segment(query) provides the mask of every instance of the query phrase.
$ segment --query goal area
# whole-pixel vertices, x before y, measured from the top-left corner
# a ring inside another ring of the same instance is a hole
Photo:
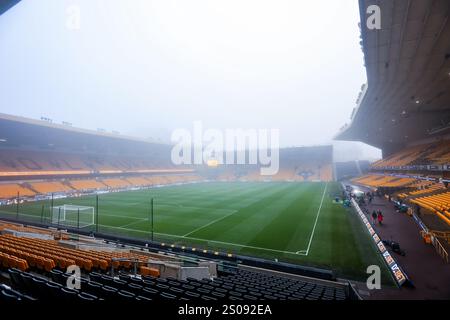
[[[76,205],[64,204],[64,205],[52,207],[52,224],[83,228],[95,224],[95,208],[88,206],[80,206]]]

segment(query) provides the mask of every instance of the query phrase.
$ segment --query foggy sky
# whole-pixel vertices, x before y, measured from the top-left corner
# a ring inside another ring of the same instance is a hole
[[[329,144],[342,125],[348,121],[361,85],[367,81],[360,47],[358,1],[300,0],[287,1],[241,0],[205,1],[189,0],[131,0],[71,0],[23,0],[0,18],[0,112],[35,118],[46,116],[57,122],[66,121],[83,128],[115,130],[128,135],[167,140],[175,128],[192,128],[193,121],[200,120],[206,128],[279,128],[281,146]],[[67,25],[70,15],[68,9],[75,5],[80,11],[80,28],[75,30]]]

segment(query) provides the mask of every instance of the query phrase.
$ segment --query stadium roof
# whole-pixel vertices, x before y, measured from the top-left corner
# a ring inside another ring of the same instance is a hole
[[[26,124],[56,129],[78,133],[93,135],[99,137],[104,137],[129,140],[148,143],[165,144],[153,140],[134,137],[129,136],[118,133],[113,132],[109,132],[98,130],[98,131],[74,127],[69,123],[61,123],[63,124],[53,123],[52,119],[43,118],[43,120],[39,120],[18,116],[11,115],[0,113],[0,124],[4,121],[9,121]]]
[[[167,144],[157,143],[145,140],[112,133],[102,132],[77,128],[67,125],[55,124],[48,121],[30,119],[0,113],[0,148],[18,148],[76,152],[98,153],[107,154],[154,155],[159,155],[166,158],[170,155],[171,145]]]
[[[450,132],[450,24],[449,19],[450,1],[446,0],[425,1],[421,0],[398,1],[386,0],[376,1],[360,0],[361,36],[368,82],[362,89],[355,108],[352,113],[351,122],[342,128],[334,139],[338,140],[361,141],[382,149],[390,153],[412,142],[441,135]],[[366,26],[366,21],[370,14],[366,14],[368,5],[378,4],[381,10],[381,30],[369,30]]]
[[[7,11],[8,10],[19,2],[21,1],[19,0],[1,0],[0,3],[0,15]]]

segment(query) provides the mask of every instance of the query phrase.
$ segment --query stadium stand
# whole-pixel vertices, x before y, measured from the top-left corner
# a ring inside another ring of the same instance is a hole
[[[125,252],[110,251],[112,247],[104,249],[88,250],[75,249],[67,247],[67,241],[47,240],[3,234],[0,237],[0,266],[9,273],[10,286],[3,285],[0,294],[0,300],[48,300],[85,301],[100,300],[136,301],[164,300],[204,301],[225,300],[237,301],[268,300],[347,300],[356,298],[350,294],[348,285],[304,277],[275,273],[265,269],[255,269],[251,267],[228,267],[218,271],[214,278],[194,278],[188,277],[184,279],[168,276],[163,277],[156,268],[145,266],[151,261],[147,255],[137,253],[132,250]],[[70,264],[76,264],[81,268],[80,289],[68,289],[66,285],[69,275],[62,271]],[[134,263],[139,263],[139,275],[134,275],[133,268]],[[112,267],[116,272],[116,276],[107,273]]]
[[[107,186],[110,188],[123,188],[130,187],[131,185],[131,183],[123,179],[103,179],[102,182]]]
[[[65,192],[69,192],[73,191],[73,189],[69,187],[69,186],[57,181],[50,181],[48,182],[31,182],[30,184],[33,190],[34,190],[38,193],[43,194],[50,193]]]
[[[413,184],[417,180],[413,178],[406,178],[393,176],[375,175],[370,174],[351,180],[355,183],[371,187],[382,187],[386,188],[391,187],[404,187]]]
[[[105,189],[107,186],[99,181],[94,179],[85,179],[83,180],[70,180],[70,185],[75,189],[79,191],[88,190],[96,190]]]
[[[450,141],[440,141],[432,143],[424,144],[408,147],[397,152],[385,158],[374,163],[372,166],[375,169],[389,167],[396,167],[416,165],[441,165],[450,163]]]
[[[150,185],[150,182],[146,179],[143,177],[127,177],[127,181],[129,181],[132,185],[137,186],[145,186]]]
[[[18,196],[18,193],[21,197],[26,196],[34,196],[35,194],[36,193],[31,190],[23,187],[18,184],[8,183],[4,183],[6,184],[0,184],[0,198],[6,199],[9,198],[14,198]]]
[[[449,225],[450,225],[450,192],[446,192],[433,195],[415,198],[410,200],[411,203],[415,203],[424,208],[429,210],[435,214]]]
[[[221,276],[213,280],[206,279],[200,280],[195,279],[179,280],[172,278],[156,278],[152,276],[143,276],[139,278],[121,275],[119,279],[93,272],[80,279],[81,289],[67,289],[65,285],[68,275],[61,272],[52,272],[50,279],[35,275],[16,268],[10,268],[8,271],[10,275],[12,286],[16,292],[13,299],[23,299],[84,301],[103,300],[134,301],[169,300],[194,301],[198,300],[205,301],[228,300],[232,301],[279,300],[349,300],[348,293],[343,289],[307,281],[294,280],[273,275],[266,275],[261,273],[244,270],[231,271],[223,272]]]

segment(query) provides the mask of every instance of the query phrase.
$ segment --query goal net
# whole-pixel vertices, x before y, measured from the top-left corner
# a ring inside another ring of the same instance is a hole
[[[80,227],[80,228],[89,226],[95,224],[95,211],[94,207],[71,205],[65,204],[60,206],[54,206],[52,209],[52,224],[65,225],[65,226]]]

